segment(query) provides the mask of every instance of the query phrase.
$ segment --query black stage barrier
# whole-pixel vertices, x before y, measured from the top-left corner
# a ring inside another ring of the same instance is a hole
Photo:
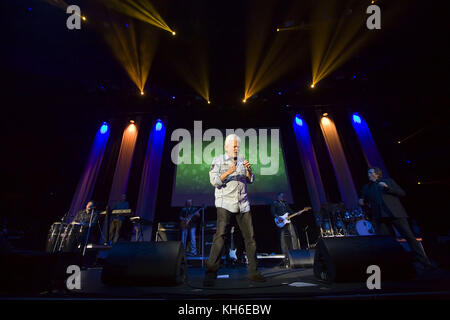
[[[372,265],[376,265],[380,268],[382,280],[403,280],[411,278],[415,275],[415,271],[412,261],[412,256],[404,250],[400,244],[392,237],[388,236],[355,236],[351,237],[327,237],[319,239],[316,248],[314,259],[314,274],[319,279],[328,282],[365,282],[371,274],[367,274],[367,268]]]
[[[101,278],[103,283],[110,285],[158,286],[165,286],[178,285],[184,283],[187,277],[187,267],[184,249],[181,242],[175,241],[168,241],[166,242],[123,242],[115,244],[110,251],[106,259]]]

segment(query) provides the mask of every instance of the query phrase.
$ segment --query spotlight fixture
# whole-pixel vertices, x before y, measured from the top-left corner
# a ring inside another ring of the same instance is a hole
[[[174,32],[173,30],[172,35],[175,36],[176,34],[175,30]]]
[[[278,28],[275,30],[278,32],[281,30]]]
[[[85,21],[88,19],[84,16],[82,16],[82,20]]]
[[[323,113],[323,117],[327,117],[328,115],[328,113]]]
[[[300,119],[300,115],[297,114],[295,118],[295,121],[298,126],[302,126],[303,124],[303,122],[301,118]]]
[[[330,123],[329,117],[328,119],[325,115],[324,117],[322,117],[321,121],[323,125],[330,125],[331,121]]]
[[[355,113],[354,115],[353,113],[353,122],[356,123],[360,124],[361,123],[361,119],[360,116]]]
[[[211,104],[211,101],[208,100],[207,103],[210,104]]]
[[[421,185],[421,182],[419,181],[416,183],[419,185]]]
[[[156,123],[155,128],[156,131],[160,131],[162,128],[162,122],[159,118]]]
[[[139,93],[143,96],[144,95],[144,91],[142,91]]]
[[[136,122],[133,120],[128,121],[132,124],[134,124]]]
[[[397,141],[398,144],[401,144],[401,141]]]
[[[245,102],[248,100],[244,99],[242,101],[243,103],[247,103]]]
[[[101,134],[105,134],[108,130],[108,126],[106,122],[103,122],[102,127],[101,125],[100,132]]]
[[[312,83],[310,87],[313,88],[316,86],[313,84]]]

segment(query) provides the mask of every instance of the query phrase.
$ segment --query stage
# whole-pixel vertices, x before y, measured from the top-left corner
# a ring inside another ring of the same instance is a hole
[[[262,283],[250,282],[247,278],[247,269],[244,267],[223,268],[219,270],[218,277],[214,287],[209,288],[203,286],[204,269],[200,267],[189,267],[187,281],[183,284],[178,286],[156,287],[142,287],[108,286],[103,284],[101,280],[102,268],[91,268],[81,271],[81,290],[45,292],[38,296],[43,299],[118,299],[211,300],[299,300],[305,299],[324,300],[341,299],[345,300],[402,299],[450,299],[450,272],[442,269],[417,275],[409,281],[382,282],[380,290],[371,290],[367,289],[366,283],[340,283],[328,284],[318,280],[314,275],[313,268],[287,269],[277,266],[260,268],[261,273],[266,277],[267,282]]]

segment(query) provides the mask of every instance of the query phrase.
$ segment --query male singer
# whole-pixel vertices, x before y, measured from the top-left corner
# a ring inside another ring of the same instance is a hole
[[[426,268],[434,268],[425,253],[422,247],[415,237],[411,229],[407,220],[407,214],[400,201],[399,197],[405,196],[405,192],[393,179],[387,178],[382,178],[382,170],[376,167],[373,167],[368,169],[368,177],[370,182],[363,187],[359,202],[361,206],[366,205],[370,208],[372,222],[378,235],[390,235],[389,228],[395,226],[399,233],[405,238],[413,252],[416,260],[422,264]]]
[[[249,162],[241,157],[239,157],[240,139],[236,134],[229,134],[225,140],[225,154],[217,157],[213,161],[209,174],[210,178],[210,182],[215,188],[215,205],[217,209],[217,228],[214,236],[204,281],[204,286],[214,286],[214,284],[220,264],[221,255],[227,230],[232,216],[234,216],[244,239],[246,252],[248,260],[248,266],[249,280],[254,281],[262,282],[266,281],[257,269],[256,246],[249,203],[247,193],[247,183],[254,183],[254,175],[251,170],[251,166]]]

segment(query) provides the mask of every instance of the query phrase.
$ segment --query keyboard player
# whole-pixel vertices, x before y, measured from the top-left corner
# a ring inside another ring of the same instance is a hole
[[[125,217],[120,215],[113,215],[110,226],[109,238],[112,243],[116,243],[119,239],[122,226],[125,219]],[[122,200],[118,201],[113,205],[112,210],[119,210],[130,209],[130,206],[127,200],[127,198],[126,194],[122,194],[121,199]]]

